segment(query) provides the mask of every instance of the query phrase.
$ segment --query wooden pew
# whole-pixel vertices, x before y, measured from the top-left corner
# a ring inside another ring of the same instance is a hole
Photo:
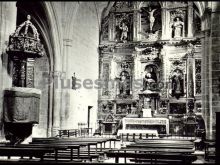
[[[194,149],[194,143],[191,141],[184,140],[156,139],[147,139],[143,140],[138,140],[135,142],[126,146],[121,148],[119,152],[119,150],[110,150],[110,151],[106,153],[106,155],[111,157],[115,157],[115,161],[118,162],[119,157],[124,157],[126,163],[126,158],[130,156],[130,158],[131,156],[133,161],[137,161],[137,157],[140,162],[142,161],[144,162],[150,159],[152,160],[149,154],[156,154],[156,159],[160,159],[161,162],[171,162],[175,163],[180,162],[184,163],[186,158],[187,159],[191,160],[193,157],[192,161],[197,158],[193,155],[190,155],[194,152],[193,147]],[[167,161],[163,154],[172,154],[169,159],[167,157]],[[150,158],[145,158],[143,154],[143,153],[147,154]],[[185,158],[183,157],[180,156],[185,156]]]
[[[73,150],[77,150],[77,157],[79,160],[80,156],[80,145],[74,145],[76,144],[72,145],[58,144],[18,144],[20,145],[16,145],[16,147],[31,148],[42,148],[40,147],[49,148],[53,148],[54,150],[54,157],[56,161],[58,160],[59,156],[58,157],[59,152],[65,150],[69,149],[70,150],[69,155],[70,160],[73,160]],[[50,154],[52,154],[51,152]]]
[[[65,141],[56,140],[52,141],[40,141],[42,142],[36,141],[29,144],[34,145],[40,145],[38,146],[42,145],[55,146],[61,146],[69,148],[71,152],[70,153],[71,157],[70,155],[70,160],[74,159],[75,157],[75,155],[73,155],[73,149],[78,149],[78,158],[82,158],[80,154],[80,148],[82,147],[86,147],[88,148],[87,152],[87,158],[90,160],[94,158],[98,159],[98,155],[96,154],[91,155],[90,152],[90,146],[95,145],[96,147],[96,152],[97,150],[97,142],[86,142],[74,141],[76,142],[72,141]],[[56,160],[61,157],[60,156],[60,155],[57,154],[59,153],[55,154],[55,158]],[[86,156],[85,154],[83,157],[83,160]],[[50,157],[52,156],[48,156],[46,157]]]
[[[126,159],[129,158],[134,158],[137,160],[138,160],[137,158],[144,160],[147,160],[152,163],[157,163],[159,162],[168,163],[172,162],[177,161],[174,163],[180,162],[185,164],[186,163],[191,163],[191,162],[196,160],[197,159],[195,155],[186,155],[179,153],[141,153],[133,152],[119,151],[117,152],[108,152],[106,153],[107,157],[111,157],[115,158],[115,163],[119,163],[119,159],[120,157],[125,159],[125,162],[123,163],[126,163]],[[169,161],[170,159],[170,162]]]
[[[215,140],[206,139],[204,142],[205,144],[205,155],[204,156],[205,160],[209,160],[210,158],[215,159],[215,147],[216,143]]]
[[[189,141],[170,140],[163,140],[159,139],[161,140],[139,140],[134,143],[127,146],[129,149],[129,147],[144,148],[165,148],[182,149],[193,149],[194,147],[194,143]]]
[[[108,140],[109,142],[110,148],[111,150],[111,143],[113,140],[114,144],[114,148],[115,146],[115,142],[120,139],[112,138],[106,138],[88,137],[70,137],[66,138],[34,138],[32,142],[31,141],[32,146],[34,144],[43,145],[52,145],[54,144],[59,145],[57,144],[67,146],[77,144],[80,146],[88,149],[86,154],[86,150],[80,149],[80,153],[79,157],[82,158],[82,157],[85,158],[86,156],[86,155],[92,159],[96,157],[97,159],[97,155],[104,155],[103,148],[103,143],[104,145],[104,149],[106,145],[105,144]],[[63,157],[69,157],[65,155],[67,155],[63,150],[61,155],[58,155],[59,159],[63,153]],[[73,159],[76,157],[74,157],[75,152],[73,150],[71,153]],[[91,150],[91,146],[95,146],[95,151],[93,150]],[[98,147],[98,143],[100,146],[100,151],[97,151]],[[49,157],[48,155],[47,157]]]
[[[41,158],[42,161],[44,159],[44,155],[47,153],[53,153],[54,151],[54,149],[52,148],[39,147],[37,148],[23,147],[9,146],[0,146],[0,156],[8,156],[8,158],[9,160],[11,156],[19,156],[23,158],[23,157],[28,156],[31,160],[33,156],[34,157]]]

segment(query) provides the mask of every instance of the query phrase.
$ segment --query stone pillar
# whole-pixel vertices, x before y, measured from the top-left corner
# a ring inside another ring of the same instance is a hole
[[[194,110],[192,109],[195,107],[191,108],[193,103],[194,103],[194,78],[193,74],[194,70],[193,67],[194,61],[193,59],[194,49],[193,45],[190,44],[188,47],[188,51],[187,66],[187,92],[188,104],[187,108],[188,106],[188,111]]]
[[[193,37],[193,2],[188,2],[188,32],[187,30],[188,34],[187,32],[187,37]]]
[[[167,38],[166,35],[167,34],[166,31],[167,27],[166,22],[167,17],[166,16],[166,8],[163,7],[161,8],[162,12],[161,10],[162,22],[162,40],[163,40]]]
[[[141,26],[140,28],[140,14],[138,10],[135,10],[133,16],[133,41],[138,41],[139,39],[139,34],[138,34],[140,30]]]
[[[142,80],[143,79],[141,73],[142,73],[141,68],[141,64],[139,56],[140,56],[138,52],[134,51],[132,55],[134,60],[134,69],[133,74],[134,72],[133,76],[132,85],[133,83],[132,88],[132,92],[133,98],[138,100],[139,94],[138,96],[139,91],[143,89],[143,85]]]
[[[58,133],[59,128],[60,130],[60,117],[61,101],[61,90],[59,80],[60,82],[60,72],[58,71],[54,71],[53,74],[54,83],[53,86],[54,84],[53,93],[53,108],[52,112],[53,110],[52,119],[52,136],[56,136]]]
[[[114,15],[113,13],[110,13],[109,22],[109,41],[114,41],[114,31],[115,27],[114,29],[115,24],[115,20]]]
[[[210,97],[211,102],[210,109],[211,109],[210,114],[210,121],[211,127],[210,125],[211,138],[215,138],[216,124],[216,112],[220,112],[219,108],[220,106],[220,56],[219,58],[220,50],[220,6],[220,2],[219,2],[215,1],[217,2],[212,2],[212,6],[211,23],[211,43],[210,47],[211,51],[210,64],[210,82],[210,88],[211,92]]]
[[[165,21],[166,19],[165,24],[165,33],[166,31],[165,35],[166,40],[167,39],[172,38],[172,28],[170,23],[171,21],[171,17],[170,12],[166,10],[165,14],[166,16],[164,17],[166,17]]]
[[[187,66],[187,94],[188,98],[193,98],[194,96],[194,85],[193,81],[194,83],[193,78],[194,80],[193,73],[193,60],[194,62],[193,57],[194,49],[192,45],[190,47],[189,45],[188,51]]]
[[[207,30],[203,32],[203,36],[205,36],[201,38],[202,50],[202,66],[205,66],[201,68],[202,70],[202,77],[201,79],[205,81],[202,81],[202,111],[205,122],[206,128],[206,137],[209,138],[210,138],[210,82],[209,75],[210,77],[210,72],[209,68],[210,64],[209,65],[210,61],[209,59],[210,57],[209,51],[210,39],[210,32],[211,31]]]
[[[69,91],[72,90],[72,76],[74,75],[73,71],[69,71],[68,62],[72,53],[72,46],[73,42],[72,41],[69,37],[68,35],[69,35],[68,31],[67,31],[65,40],[64,38],[63,41],[63,55],[62,68],[62,72],[60,76],[61,90],[61,99],[60,118],[60,129],[65,129],[69,128],[67,122],[68,124],[68,117],[69,119],[68,113],[69,115],[71,110],[70,103],[70,95]]]

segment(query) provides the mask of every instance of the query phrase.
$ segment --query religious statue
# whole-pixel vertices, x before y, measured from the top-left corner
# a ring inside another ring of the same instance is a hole
[[[174,22],[172,26],[174,35],[174,38],[178,38],[183,36],[183,31],[184,23],[177,17],[175,22]]]
[[[177,100],[180,96],[182,96],[184,92],[183,89],[183,81],[181,72],[178,70],[177,69],[176,73],[172,78],[172,96],[176,96]]]
[[[123,71],[123,73],[122,71],[120,77],[119,88],[120,94],[125,95],[129,95],[130,93],[130,81],[129,74],[127,72]]]
[[[157,81],[157,76],[153,68],[151,66],[150,71],[146,72],[145,76],[143,82],[144,80],[144,90],[148,90],[146,89],[150,90],[151,89],[150,85],[152,84],[150,83],[156,83]]]
[[[75,73],[74,71],[74,76],[72,76],[72,89],[76,89],[76,80]]]
[[[123,41],[127,40],[128,34],[128,27],[123,21],[121,26],[118,27],[122,30],[120,40]]]
[[[148,11],[149,15],[150,26],[150,30],[151,32],[154,24],[155,19],[154,16],[155,15],[153,15],[156,9],[151,10],[151,8],[149,8],[149,13]]]

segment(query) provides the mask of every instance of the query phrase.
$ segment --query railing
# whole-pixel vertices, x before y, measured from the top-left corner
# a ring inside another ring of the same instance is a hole
[[[177,135],[167,134],[158,134],[158,138],[155,134],[141,133],[124,133],[126,134],[122,134],[118,137],[120,138],[122,142],[127,142],[125,141],[130,142],[128,141],[133,142],[140,139],[151,139],[156,138],[171,139],[180,139],[193,140],[200,139],[200,137],[194,136]]]

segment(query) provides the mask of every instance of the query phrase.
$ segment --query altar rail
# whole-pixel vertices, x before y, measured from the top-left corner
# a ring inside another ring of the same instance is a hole
[[[158,136],[155,136],[155,134],[139,133],[140,134],[135,133],[131,134],[127,133],[128,134],[122,134],[118,137],[122,142],[126,142],[130,141],[131,142],[135,142],[136,140],[145,139],[163,138],[164,139],[180,139],[193,140],[200,139],[200,137],[194,136],[188,136],[176,135],[168,134],[170,135],[164,134],[158,134]]]

